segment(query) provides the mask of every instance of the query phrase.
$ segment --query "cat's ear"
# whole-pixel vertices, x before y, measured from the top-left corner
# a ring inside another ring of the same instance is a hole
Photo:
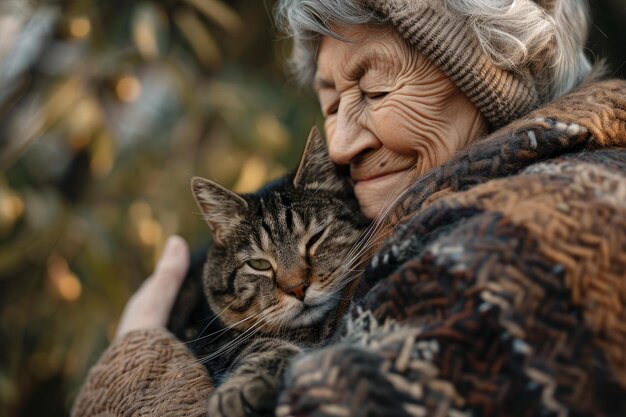
[[[225,240],[234,230],[238,226],[248,207],[247,203],[242,197],[222,186],[209,180],[199,177],[194,177],[191,182],[192,192],[203,215],[213,233],[214,242],[218,245],[222,246]]]
[[[313,127],[306,142],[304,151],[294,178],[293,183],[294,187],[306,189],[321,189],[331,191],[341,191],[345,189],[347,183],[338,174],[335,166],[330,159],[328,153],[325,142],[317,128]]]

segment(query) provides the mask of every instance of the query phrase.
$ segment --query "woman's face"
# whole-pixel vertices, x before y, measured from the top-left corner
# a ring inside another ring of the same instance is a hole
[[[337,33],[352,41],[345,42],[328,37],[322,38],[318,54],[315,87],[325,119],[325,130],[331,159],[337,164],[349,166],[356,196],[365,215],[372,219],[379,215],[390,202],[426,171],[446,161],[450,156],[486,131],[485,122],[478,110],[438,68],[408,46],[395,30],[388,28],[364,26],[335,27]]]

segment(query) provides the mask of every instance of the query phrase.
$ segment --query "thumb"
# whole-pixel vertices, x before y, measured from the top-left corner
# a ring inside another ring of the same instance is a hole
[[[171,236],[167,242],[153,274],[148,278],[131,298],[127,304],[122,315],[116,335],[120,336],[133,330],[146,329],[165,326],[179,290],[185,277],[189,264],[189,252],[186,242],[180,236]]]
[[[160,301],[168,306],[168,314],[172,307],[189,267],[189,252],[188,247],[184,239],[179,236],[174,235],[169,238],[166,243],[162,254],[157,264],[154,272],[144,285],[151,286],[150,290],[159,293],[154,295],[159,297]]]

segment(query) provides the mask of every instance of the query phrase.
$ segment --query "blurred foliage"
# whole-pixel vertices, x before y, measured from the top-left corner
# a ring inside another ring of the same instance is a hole
[[[188,188],[192,175],[204,176],[241,191],[250,191],[294,166],[308,130],[319,115],[313,96],[297,91],[282,72],[288,45],[273,32],[270,17],[273,1],[252,0],[0,0],[0,416],[64,416],[88,368],[110,341],[116,321],[127,298],[151,270],[166,237],[174,232],[185,236],[194,248],[207,239],[207,228],[199,216]],[[591,51],[609,58],[613,75],[625,75],[625,45],[626,0],[595,1]]]
[[[313,98],[297,91],[282,72],[287,43],[278,41],[270,22],[271,2],[211,0],[128,1],[124,0],[0,0],[0,296],[0,415],[64,415],[87,369],[109,342],[126,299],[150,272],[166,237],[174,232],[185,236],[193,247],[208,238],[208,228],[200,218],[189,190],[190,177],[199,174],[241,191],[251,191],[295,164],[307,132],[319,113]]]

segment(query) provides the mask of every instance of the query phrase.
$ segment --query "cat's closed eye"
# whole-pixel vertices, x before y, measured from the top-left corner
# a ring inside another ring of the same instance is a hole
[[[311,250],[311,249],[319,240],[323,235],[326,230],[327,229],[324,229],[312,236],[308,241],[306,245],[306,250],[307,254],[310,254]]]
[[[263,271],[267,271],[273,268],[272,267],[272,266],[269,261],[268,261],[264,259],[252,259],[247,262],[247,264],[256,270]]]

